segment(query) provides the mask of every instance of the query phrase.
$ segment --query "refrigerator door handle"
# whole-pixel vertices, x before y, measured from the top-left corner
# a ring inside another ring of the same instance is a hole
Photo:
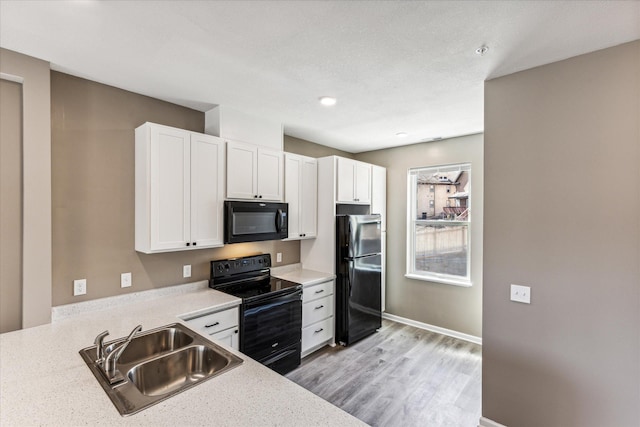
[[[352,286],[353,266],[354,262],[355,261],[352,260],[348,261],[349,265],[348,270],[348,274],[347,278],[348,284],[349,296],[351,299],[352,293]]]
[[[351,257],[352,255],[352,238],[351,240],[352,234],[351,221],[349,221],[348,224],[347,236],[346,253],[347,257]]]

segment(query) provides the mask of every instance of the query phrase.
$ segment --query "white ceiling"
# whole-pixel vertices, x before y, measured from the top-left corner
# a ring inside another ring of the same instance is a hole
[[[0,1],[0,6],[0,46],[52,62],[53,69],[204,111],[216,105],[225,105],[252,115],[283,123],[286,134],[352,152],[358,152],[483,131],[483,81],[488,79],[634,40],[640,39],[640,1],[164,1]],[[336,96],[339,102],[333,107],[322,107],[316,100],[323,95]],[[485,43],[490,51],[481,58],[474,50]],[[396,132],[407,132],[407,138],[396,138]]]

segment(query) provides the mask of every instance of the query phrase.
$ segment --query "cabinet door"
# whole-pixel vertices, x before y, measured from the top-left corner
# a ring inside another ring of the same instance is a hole
[[[337,160],[337,201],[340,202],[352,203],[355,199],[354,194],[355,179],[354,170],[354,165],[355,161],[348,159],[339,157]]]
[[[371,195],[371,212],[372,214],[376,213],[381,215],[381,232],[386,232],[386,168],[374,165],[372,166]]]
[[[304,238],[315,237],[317,232],[317,207],[318,177],[318,167],[316,159],[304,157],[302,161],[300,197],[300,231]]]
[[[355,162],[354,171],[355,176],[354,195],[354,201],[361,203],[370,203],[371,197],[371,165],[366,163],[359,162]]]
[[[223,225],[224,189],[223,185],[224,175],[224,163],[225,145],[224,140],[214,136],[192,133],[191,142],[191,245],[198,247],[223,246]]]
[[[284,167],[283,152],[258,147],[257,178],[257,190],[258,198],[265,200],[278,201],[283,201]]]
[[[234,327],[217,333],[211,334],[210,337],[213,340],[219,342],[237,350],[239,350],[239,327]]]
[[[257,147],[253,145],[229,141],[227,144],[227,198],[238,199],[255,199],[257,195],[257,164],[258,160]]]
[[[150,147],[150,250],[157,250],[181,249],[185,247],[190,238],[190,132],[162,126],[151,126]]]
[[[299,238],[301,233],[300,229],[301,211],[300,193],[302,188],[302,183],[300,178],[303,161],[302,157],[285,152],[285,202],[288,203],[288,239],[294,239]]]

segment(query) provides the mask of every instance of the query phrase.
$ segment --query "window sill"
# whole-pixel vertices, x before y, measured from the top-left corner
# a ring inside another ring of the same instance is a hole
[[[459,286],[464,287],[472,287],[472,283],[470,281],[463,279],[458,279],[421,275],[408,273],[404,275],[407,278],[411,279],[443,284]]]

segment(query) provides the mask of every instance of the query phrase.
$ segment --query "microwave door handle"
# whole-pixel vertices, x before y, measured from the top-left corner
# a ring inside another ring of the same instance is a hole
[[[283,213],[281,209],[277,209],[276,216],[276,230],[279,234],[281,232],[283,225]]]

